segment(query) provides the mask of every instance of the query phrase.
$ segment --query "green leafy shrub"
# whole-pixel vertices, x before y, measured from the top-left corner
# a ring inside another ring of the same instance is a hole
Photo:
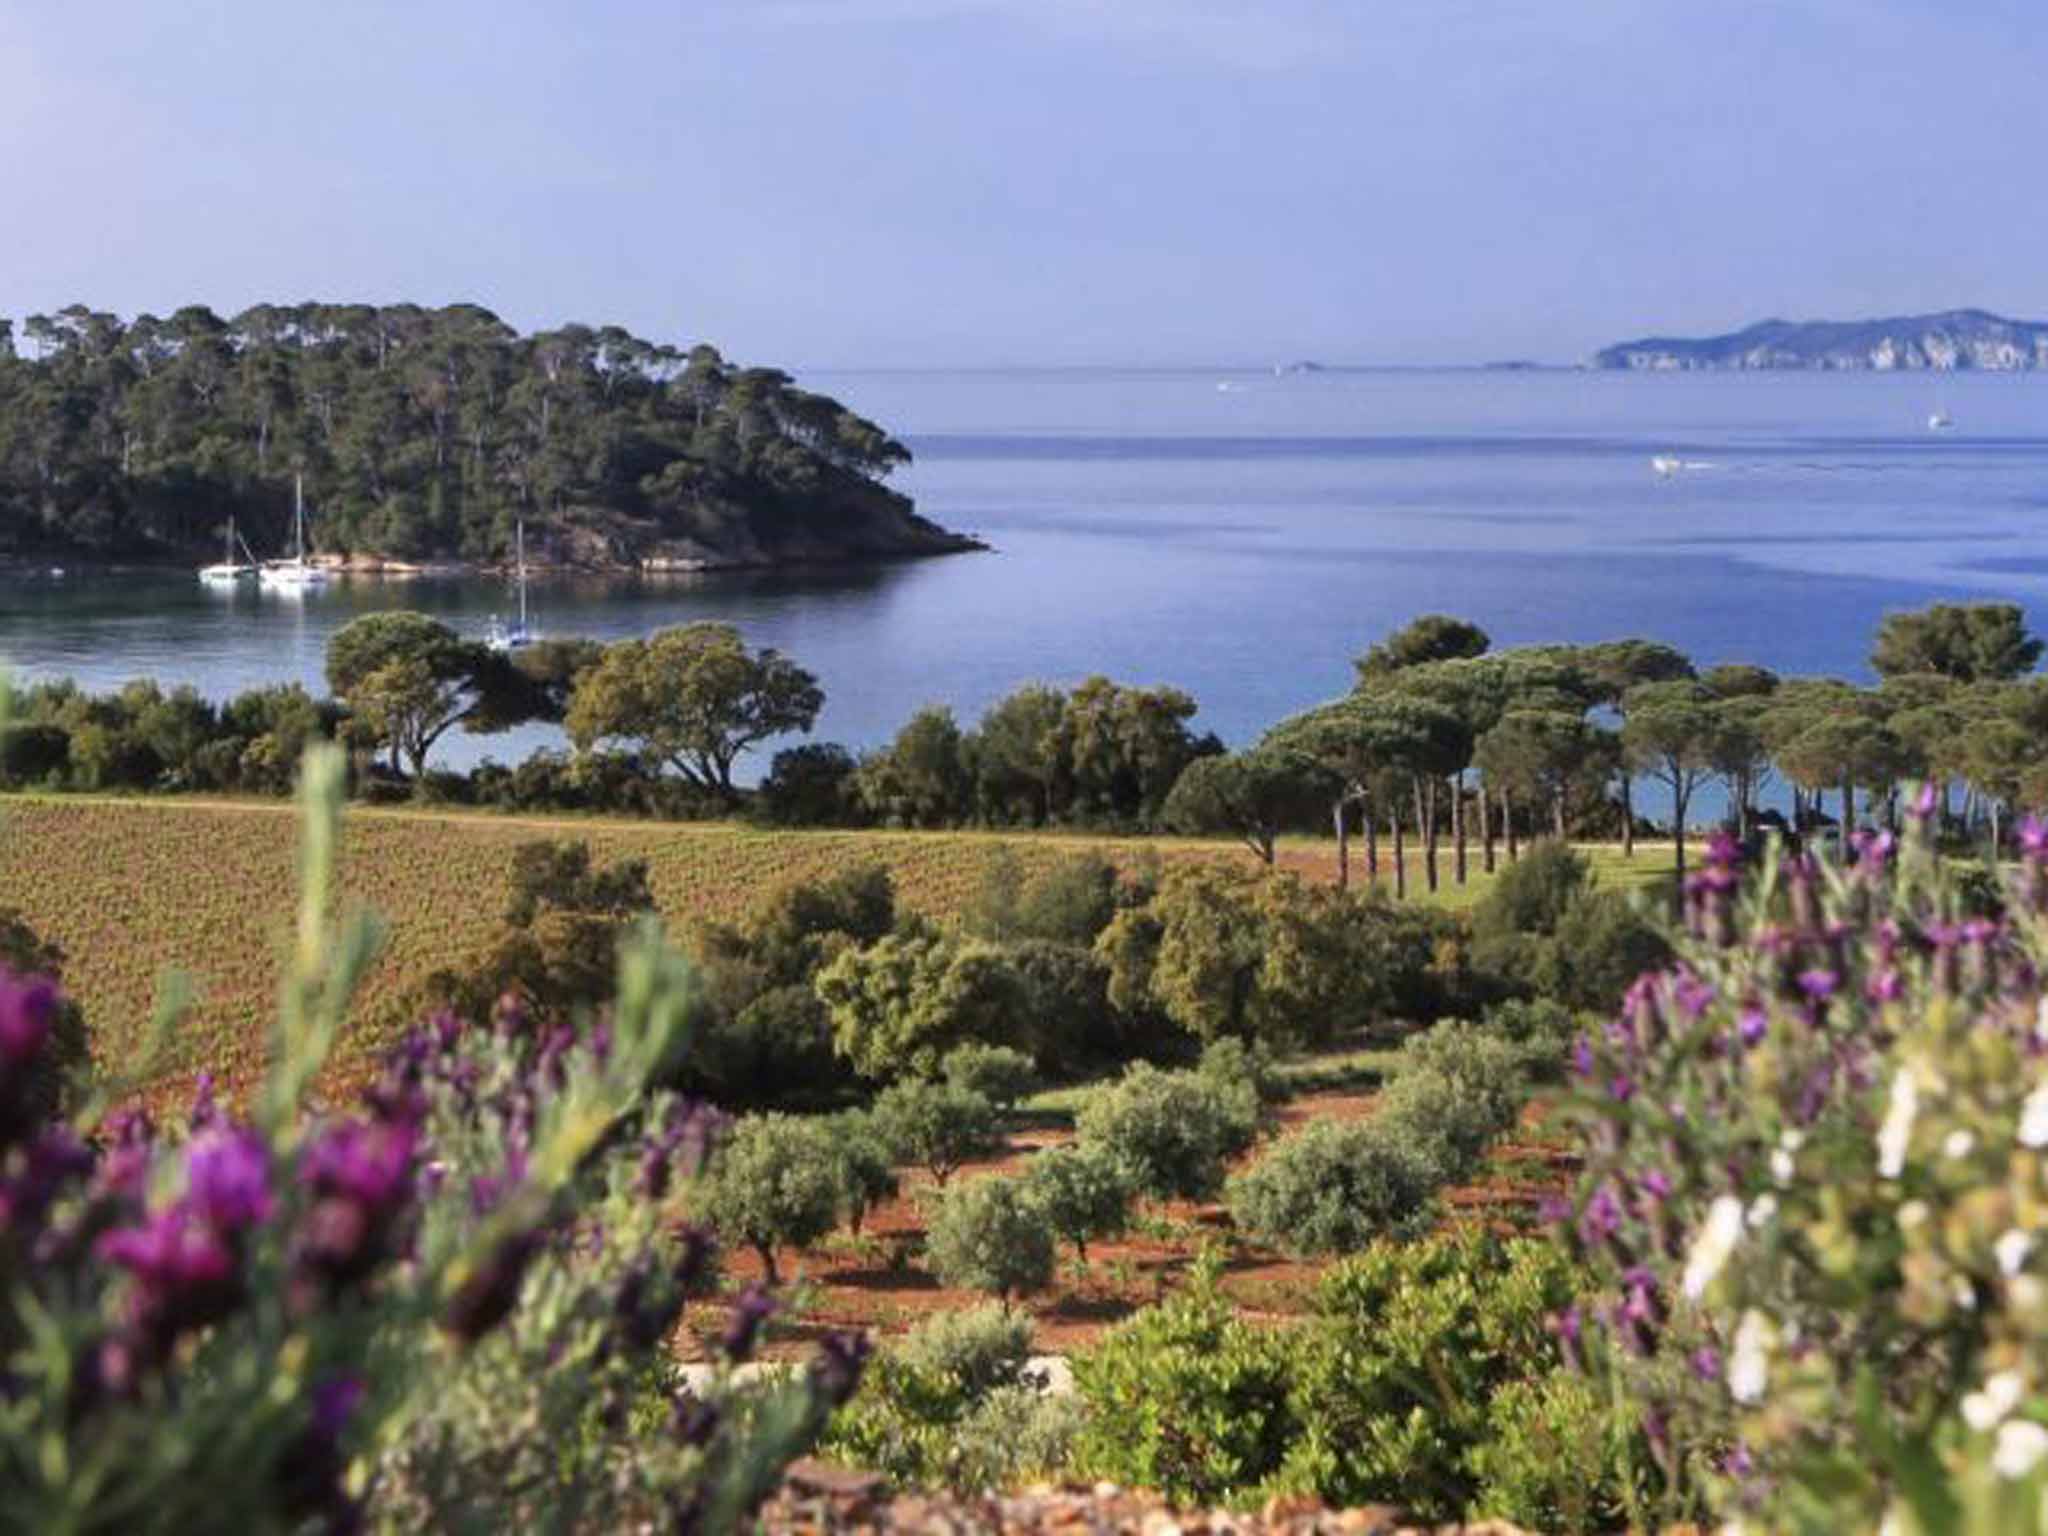
[[[901,1486],[944,1486],[963,1493],[980,1493],[1059,1474],[1082,1412],[1077,1398],[1047,1396],[1025,1370],[1033,1333],[1029,1316],[994,1305],[931,1317],[869,1364],[858,1395],[834,1417],[823,1446],[825,1453],[855,1466],[880,1472]]]
[[[1471,1502],[1471,1514],[1545,1532],[1582,1533],[1627,1529],[1639,1469],[1648,1464],[1648,1449],[1617,1419],[1601,1386],[1576,1369],[1560,1368],[1545,1375],[1507,1381],[1491,1391],[1484,1435],[1472,1448],[1466,1463],[1478,1486]]]
[[[1290,1412],[1299,1428],[1273,1486],[1291,1492],[1310,1492],[1338,1506],[1395,1501],[1429,1519],[1456,1519],[1464,1513],[1481,1480],[1471,1460],[1489,1436],[1489,1403],[1506,1384],[1546,1376],[1561,1363],[1549,1319],[1574,1299],[1578,1276],[1565,1256],[1550,1244],[1526,1241],[1506,1244],[1480,1233],[1450,1233],[1413,1241],[1377,1243],[1327,1273],[1318,1292],[1317,1322],[1304,1334],[1290,1378]]]
[[[1199,1041],[1229,1035],[1278,1042],[1330,1039],[1381,1023],[1433,988],[1429,978],[1442,920],[1369,894],[1349,894],[1303,883],[1293,876],[1204,863],[1173,867],[1146,905],[1122,909],[1096,940],[1095,952],[1110,971],[1110,1003],[1124,1013],[1158,1012]]]
[[[1002,1141],[995,1107],[983,1095],[951,1084],[908,1079],[891,1085],[876,1097],[873,1107],[874,1124],[896,1161],[928,1169],[942,1187],[966,1161],[996,1150]]]
[[[1129,1171],[1117,1157],[1095,1145],[1066,1144],[1045,1149],[1032,1157],[1024,1174],[1030,1191],[1057,1235],[1074,1244],[1077,1258],[1085,1263],[1089,1241],[1117,1236],[1127,1228],[1133,1191]]]
[[[1578,1016],[1568,1007],[1552,998],[1510,999],[1495,1003],[1484,1012],[1482,1023],[1490,1032],[1524,1049],[1531,1077],[1546,1081],[1562,1076],[1573,1042],[1581,1031]]]
[[[1671,953],[1656,928],[1639,916],[1622,893],[1597,888],[1590,863],[1566,844],[1543,840],[1503,868],[1492,887],[1472,912],[1473,963],[1528,995],[1552,999],[1572,1008],[1610,1010],[1639,974],[1666,964]]]
[[[1289,1333],[1243,1319],[1218,1284],[1220,1267],[1212,1253],[1199,1262],[1187,1287],[1164,1303],[1144,1309],[1108,1332],[1094,1349],[1072,1360],[1076,1389],[1089,1411],[1073,1444],[1071,1471],[1076,1477],[1156,1490],[1180,1505],[1207,1505],[1247,1493],[1279,1469],[1298,1430],[1288,1406],[1297,1353]]]
[[[1231,1178],[1226,1201],[1238,1227],[1290,1254],[1302,1257],[1353,1252],[1377,1237],[1411,1228],[1428,1211],[1436,1183],[1437,1163],[1417,1151],[1404,1134],[1374,1122],[1342,1123],[1321,1121],[1281,1138],[1249,1169]]]
[[[934,1314],[914,1327],[890,1353],[908,1365],[953,1381],[965,1398],[976,1401],[995,1389],[1021,1384],[1032,1346],[1034,1327],[1028,1315],[1003,1306],[991,1305]]]
[[[831,1015],[835,1048],[862,1076],[879,1081],[907,1075],[936,1076],[945,1053],[967,1041],[1000,1042],[1025,1035],[1024,989],[1000,948],[980,940],[961,941],[927,929],[894,932],[866,948],[845,950],[816,973],[813,986]]]
[[[1403,1063],[1377,1105],[1375,1121],[1423,1161],[1437,1183],[1460,1181],[1475,1172],[1493,1143],[1516,1125],[1529,1091],[1530,1052],[1484,1027],[1460,1021],[1446,1021],[1411,1039],[1403,1049]]]
[[[952,1488],[975,1493],[1060,1480],[1068,1466],[1086,1412],[1074,1394],[1051,1395],[1027,1384],[994,1389],[953,1427],[949,1447],[950,1467],[944,1479]]]
[[[1087,948],[1041,940],[1029,940],[1009,946],[1005,953],[1023,991],[1024,1035],[1015,1043],[1030,1050],[1042,1072],[1053,1075],[1076,1073],[1093,1066],[1152,1056],[1169,1050],[1186,1041],[1179,1029],[1157,1014],[1140,1011],[1128,1014],[1112,1009],[1108,1001],[1109,969]]]
[[[1021,1180],[986,1176],[945,1192],[937,1201],[927,1224],[926,1255],[934,1271],[948,1284],[985,1291],[1007,1304],[1009,1298],[1035,1292],[1051,1281],[1054,1267],[1054,1232],[1043,1209],[1032,1199]]]
[[[694,1195],[693,1209],[727,1241],[754,1249],[771,1284],[778,1279],[776,1252],[779,1247],[807,1248],[832,1230],[838,1219],[846,1188],[841,1154],[828,1127],[817,1120],[770,1111],[740,1119],[713,1157]]]
[[[941,1062],[941,1075],[949,1085],[980,1095],[1002,1110],[1010,1110],[1019,1101],[1037,1090],[1039,1080],[1031,1058],[1023,1053],[1005,1046],[977,1043],[954,1047]]]
[[[1185,1198],[1198,1200],[1212,1198],[1223,1186],[1229,1156],[1243,1144],[1242,1103],[1228,1100],[1212,1084],[1191,1072],[1164,1072],[1145,1063],[1134,1064],[1117,1080],[1090,1092],[1076,1117],[1080,1145],[1105,1153],[1123,1165],[1136,1192],[1157,1199]]]
[[[1039,940],[1082,949],[1091,944],[1116,913],[1119,878],[1115,865],[1097,851],[1067,855],[1028,875],[1014,853],[1004,847],[991,858],[963,916],[968,932],[1004,944]]]

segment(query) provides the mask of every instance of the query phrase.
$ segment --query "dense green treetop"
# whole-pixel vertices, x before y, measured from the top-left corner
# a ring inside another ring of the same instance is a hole
[[[483,308],[314,304],[257,306],[226,320],[199,306],[127,320],[81,306],[27,318],[12,349],[0,329],[0,545],[137,557],[217,550],[228,515],[262,555],[288,543],[294,476],[303,475],[318,550],[406,558],[503,558],[522,517],[535,555],[605,564],[653,556],[760,561],[787,554],[882,553],[945,547],[948,539],[881,482],[910,456],[885,430],[773,369],[737,367],[703,344],[685,352],[609,326],[568,325],[523,336]]]
[[[1937,604],[1923,610],[1888,614],[1880,626],[1870,659],[1874,670],[1887,679],[1903,674],[1932,673],[1963,683],[2011,680],[2031,671],[2043,654],[2044,642],[2026,631],[2023,609],[2014,604]]]

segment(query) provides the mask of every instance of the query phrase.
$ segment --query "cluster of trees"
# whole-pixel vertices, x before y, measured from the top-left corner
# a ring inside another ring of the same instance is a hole
[[[79,306],[0,325],[0,543],[134,556],[213,549],[228,513],[259,548],[283,547],[295,475],[303,475],[323,550],[405,557],[503,558],[521,516],[539,542],[592,558],[629,558],[663,537],[721,550],[741,539],[755,550],[909,514],[909,503],[880,482],[910,454],[881,428],[772,369],[735,367],[705,344],[683,351],[609,327],[573,325],[523,336],[479,306],[264,305],[224,319],[201,305],[130,320]]]
[[[1477,626],[1440,615],[1416,620],[1360,659],[1352,693],[1278,724],[1248,750],[1191,764],[1162,808],[1168,825],[1236,834],[1270,864],[1276,838],[1319,807],[1334,828],[1346,880],[1352,824],[1363,829],[1369,874],[1378,877],[1380,825],[1394,844],[1396,888],[1405,880],[1404,839],[1411,828],[1423,842],[1425,879],[1437,887],[1441,839],[1449,833],[1455,879],[1464,882],[1473,821],[1484,869],[1494,869],[1497,831],[1512,854],[1531,811],[1561,840],[1579,830],[1618,831],[1631,853],[1637,829],[1634,789],[1645,780],[1667,793],[1678,868],[1684,870],[1684,833],[1698,789],[1715,779],[1727,785],[1736,830],[1745,836],[1776,812],[1758,812],[1757,797],[1777,778],[1790,787],[1794,836],[1831,820],[1846,827],[1862,815],[1895,820],[1899,785],[1911,779],[1963,786],[1965,826],[1985,825],[1996,843],[2007,806],[2048,804],[2048,679],[2026,677],[2043,651],[2016,605],[1944,605],[1884,619],[1872,654],[1875,688],[1831,678],[1782,678],[1758,665],[1728,664],[1700,670],[1673,648],[1645,640],[1495,651]]]
[[[1477,626],[1441,615],[1415,620],[1360,658],[1352,691],[1281,722],[1237,753],[1191,727],[1197,703],[1182,691],[1092,678],[1071,689],[1022,686],[964,729],[945,707],[919,710],[886,746],[860,756],[832,742],[779,750],[757,788],[741,787],[743,759],[767,743],[810,732],[825,701],[816,676],[773,649],[751,649],[732,626],[698,622],[611,645],[555,640],[502,656],[419,613],[370,614],[335,635],[326,666],[332,700],[274,688],[214,707],[186,688],[166,694],[149,681],[97,698],[59,682],[28,691],[0,748],[0,781],[61,787],[280,790],[303,739],[335,734],[358,749],[359,784],[515,809],[587,809],[667,816],[748,813],[775,824],[840,826],[1081,825],[1235,835],[1270,865],[1281,834],[1329,828],[1337,840],[1340,886],[1351,882],[1353,837],[1362,836],[1367,878],[1378,881],[1385,839],[1397,894],[1406,894],[1408,839],[1420,841],[1422,877],[1436,889],[1446,848],[1457,883],[1531,836],[1618,835],[1632,853],[1642,785],[1656,789],[1683,869],[1685,829],[1702,786],[1723,783],[1739,835],[1773,822],[1790,833],[1895,816],[1902,782],[1934,781],[1963,830],[2003,839],[2015,808],[2048,805],[2048,679],[2030,674],[2044,649],[2013,605],[1942,605],[1885,619],[1873,647],[1874,687],[1729,663],[1701,669],[1671,647],[1645,640],[1495,650]],[[529,721],[562,723],[576,749],[458,775],[431,771],[431,752],[451,731],[490,733]],[[1790,821],[1759,803],[1777,785],[1790,791]]]

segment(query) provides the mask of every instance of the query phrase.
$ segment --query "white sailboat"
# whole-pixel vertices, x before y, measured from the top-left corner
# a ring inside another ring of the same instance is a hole
[[[1953,418],[1944,404],[1942,389],[1936,384],[1934,408],[1927,419],[1928,430],[1937,432],[1951,429],[1954,425]]]
[[[493,651],[506,653],[528,647],[537,638],[529,624],[527,571],[524,556],[522,518],[516,525],[516,579],[519,604],[518,619],[509,626],[494,615],[486,639],[487,646]]]
[[[201,567],[197,575],[203,583],[216,586],[235,586],[247,581],[256,580],[259,574],[259,566],[245,542],[240,539],[231,515],[227,524],[224,561]],[[246,559],[238,558],[237,549],[239,544],[241,553]]]
[[[269,561],[262,566],[259,575],[260,586],[276,590],[299,591],[325,584],[331,580],[331,573],[323,567],[311,563],[306,556],[306,524],[303,497],[303,478],[295,475],[295,535],[294,554],[291,558]]]

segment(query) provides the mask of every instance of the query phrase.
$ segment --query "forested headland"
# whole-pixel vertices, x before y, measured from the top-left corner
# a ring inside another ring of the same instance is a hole
[[[736,366],[707,344],[681,349],[610,327],[572,324],[524,335],[478,305],[258,304],[228,319],[200,305],[129,319],[79,306],[0,325],[0,554],[140,561],[217,557],[230,516],[260,557],[289,546],[295,481],[302,477],[317,553],[365,562],[493,562],[509,558],[518,521],[525,520],[529,559],[602,568],[689,568],[933,554],[976,546],[917,515],[910,500],[885,482],[911,455],[888,431],[772,368]]]

